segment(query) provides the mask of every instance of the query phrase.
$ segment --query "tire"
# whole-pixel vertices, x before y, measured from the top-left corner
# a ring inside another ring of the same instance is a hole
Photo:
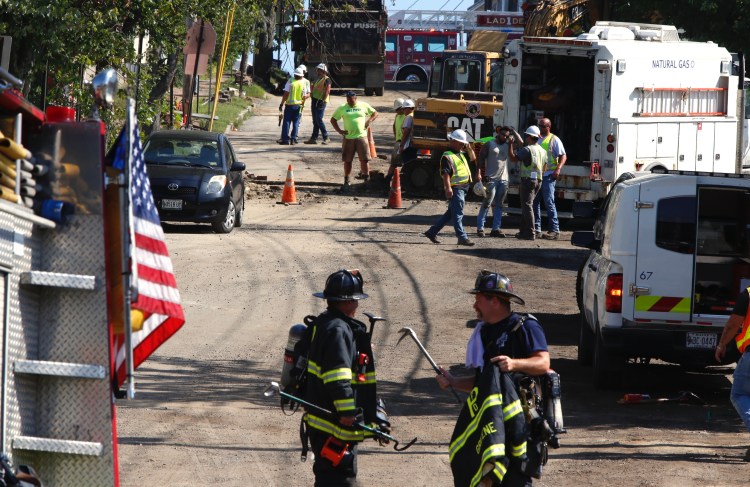
[[[235,218],[234,227],[238,228],[242,226],[244,214],[245,201],[244,200],[244,190],[243,193],[243,197],[240,208],[237,209],[235,213]]]
[[[235,220],[236,212],[234,203],[230,199],[228,206],[226,214],[223,220],[214,222],[212,224],[213,229],[216,233],[227,234],[231,232],[235,225]]]
[[[588,366],[592,364],[594,353],[595,339],[595,335],[591,329],[587,321],[584,313],[582,311],[579,328],[579,334],[577,356],[577,360],[580,365]]]
[[[589,259],[589,256],[587,256],[582,262],[578,269],[575,291],[576,291],[576,299],[579,311],[582,315],[584,314],[583,295],[583,273],[587,263]]]
[[[401,183],[404,190],[420,196],[431,196],[437,193],[436,187],[439,183],[436,179],[438,173],[436,161],[430,160],[414,159],[403,164],[402,172]]]
[[[427,79],[425,73],[421,70],[417,68],[413,67],[407,67],[400,71],[397,76],[397,81],[406,81],[411,82],[426,83]]]
[[[599,389],[613,389],[621,386],[624,364],[624,359],[614,354],[609,353],[605,348],[601,334],[601,330],[598,326],[594,343],[593,359],[594,379],[594,386]]]

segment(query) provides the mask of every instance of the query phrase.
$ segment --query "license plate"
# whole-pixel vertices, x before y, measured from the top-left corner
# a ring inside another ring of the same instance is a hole
[[[164,209],[172,209],[181,210],[183,201],[179,199],[162,199],[161,204],[161,208]]]
[[[686,336],[686,348],[699,348],[708,349],[715,348],[717,343],[717,335],[713,333],[695,333],[689,332]]]

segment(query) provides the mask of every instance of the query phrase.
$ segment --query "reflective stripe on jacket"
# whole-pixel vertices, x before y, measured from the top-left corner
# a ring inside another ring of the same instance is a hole
[[[471,175],[469,166],[463,154],[463,153],[456,154],[450,151],[443,152],[443,157],[447,158],[450,162],[452,166],[452,173],[450,181],[450,186],[456,186],[466,184],[471,182]]]
[[[302,104],[302,98],[304,90],[305,84],[305,79],[294,79],[290,84],[290,88],[289,95],[286,102],[286,105],[298,105]]]
[[[750,343],[750,300],[748,304],[748,309],[745,315],[742,327],[740,332],[735,338],[738,349],[740,353],[744,353],[746,349]],[[747,290],[750,295],[750,287],[748,287]]]

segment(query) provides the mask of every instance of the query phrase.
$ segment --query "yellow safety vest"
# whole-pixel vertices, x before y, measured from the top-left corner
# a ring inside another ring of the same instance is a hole
[[[735,338],[738,349],[740,353],[743,353],[750,343],[750,302],[747,311],[745,315],[743,325],[739,334]],[[750,286],[747,291],[750,293]]]
[[[463,153],[456,154],[450,151],[446,151],[442,156],[448,158],[452,165],[453,173],[450,180],[450,185],[454,186],[466,184],[471,182],[471,175],[469,166],[463,154]]]
[[[298,105],[302,104],[302,96],[305,84],[304,79],[296,79],[291,82],[289,95],[286,102],[286,105]]]
[[[326,82],[328,79],[326,76],[317,80],[313,86],[311,94],[312,98],[320,100],[324,102],[328,103],[329,99],[329,95],[324,98],[323,97],[325,93],[326,89]]]
[[[536,179],[541,180],[543,179],[543,175],[542,171],[545,160],[547,154],[541,146],[537,144],[527,146],[531,156],[531,164],[527,166],[524,162],[519,162],[519,174],[520,178],[531,178],[531,173],[536,172]]]
[[[548,137],[541,141],[539,145],[546,151],[547,155],[547,160],[546,167],[543,169],[546,171],[550,170],[553,171],[557,169],[558,162],[556,158],[551,151],[551,146],[552,142],[556,136],[550,133]]]

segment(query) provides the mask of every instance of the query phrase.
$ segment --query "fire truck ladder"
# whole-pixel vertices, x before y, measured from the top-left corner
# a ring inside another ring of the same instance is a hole
[[[727,88],[694,88],[688,87],[670,88],[640,87],[635,89],[639,92],[637,111],[633,116],[646,117],[704,116],[727,116]]]
[[[478,25],[477,16],[488,16],[495,15],[499,16],[518,15],[518,12],[482,11],[456,11],[412,10],[401,10],[389,12],[388,29],[421,30],[433,29],[438,30],[471,32],[479,29],[483,30],[510,31],[512,26],[502,26]],[[517,27],[522,31],[522,25]]]

